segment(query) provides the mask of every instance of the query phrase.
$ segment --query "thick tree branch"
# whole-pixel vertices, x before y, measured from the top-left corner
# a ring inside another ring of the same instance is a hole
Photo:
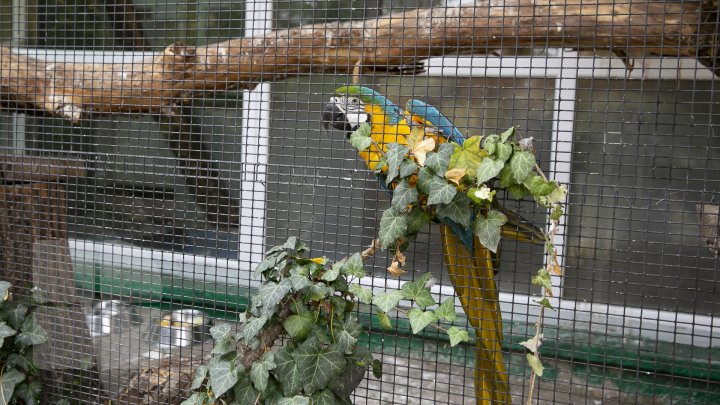
[[[630,58],[648,56],[691,57],[698,59],[717,73],[720,69],[717,10],[701,3],[640,1],[627,0],[603,3],[584,0],[508,0],[470,7],[422,9],[363,21],[305,26],[272,32],[260,37],[236,39],[204,47],[193,48],[177,44],[169,46],[161,55],[128,65],[51,63],[12,53],[9,48],[0,48],[0,98],[5,106],[58,115],[77,121],[89,113],[160,113],[197,93],[252,87],[260,81],[269,81],[309,72],[351,72],[358,63],[365,70],[391,71],[415,67],[424,58],[457,53],[484,53],[503,48],[559,47],[581,49],[607,49]]]

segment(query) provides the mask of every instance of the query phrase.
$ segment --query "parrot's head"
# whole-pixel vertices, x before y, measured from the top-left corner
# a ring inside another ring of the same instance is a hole
[[[337,129],[345,132],[347,136],[356,130],[363,122],[370,122],[371,118],[371,114],[373,110],[378,111],[372,107],[379,107],[383,111],[392,110],[392,114],[397,114],[401,110],[379,93],[369,88],[360,86],[344,86],[337,89],[333,97],[331,97],[323,112],[322,117],[323,124],[326,129]]]

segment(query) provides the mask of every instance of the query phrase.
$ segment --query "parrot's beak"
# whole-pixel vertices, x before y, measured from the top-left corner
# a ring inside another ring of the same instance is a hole
[[[327,130],[335,129],[344,131],[347,133],[351,132],[353,129],[351,124],[347,120],[345,115],[343,111],[339,109],[335,103],[329,102],[325,108],[322,114],[322,120],[324,128]]]

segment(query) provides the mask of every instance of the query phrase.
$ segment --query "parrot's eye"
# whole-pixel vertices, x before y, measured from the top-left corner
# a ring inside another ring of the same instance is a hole
[[[355,97],[352,97],[348,99],[348,103],[356,105],[360,103],[360,101],[359,99]]]

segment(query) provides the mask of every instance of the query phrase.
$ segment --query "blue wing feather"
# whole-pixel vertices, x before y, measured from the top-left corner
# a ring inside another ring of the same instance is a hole
[[[465,141],[465,136],[457,129],[453,123],[436,108],[420,100],[410,100],[406,105],[406,110],[412,115],[420,117],[434,126],[440,129],[448,140],[461,145]]]

